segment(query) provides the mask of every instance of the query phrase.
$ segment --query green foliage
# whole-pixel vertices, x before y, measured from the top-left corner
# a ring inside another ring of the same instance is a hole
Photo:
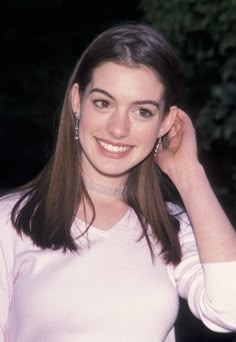
[[[220,187],[218,193],[224,197],[231,200],[231,206],[236,204],[236,120],[236,4],[236,0],[140,0],[139,8],[143,11],[145,21],[150,23],[163,32],[178,49],[184,61],[184,69],[185,97],[180,104],[185,107],[192,116],[198,132],[200,152],[214,156],[216,168],[221,170],[226,185]],[[222,158],[223,162],[219,166],[218,159]]]
[[[234,0],[176,0],[140,0],[140,7],[144,13],[144,19],[160,29],[180,50],[184,57],[186,63],[185,76],[192,78],[197,73],[203,74],[210,69],[215,70],[219,61],[223,60],[231,52],[235,49],[236,43],[236,1]]]
[[[222,79],[221,83],[215,84],[212,85],[210,95],[204,106],[200,112],[196,121],[196,125],[202,131],[201,135],[203,139],[202,146],[204,149],[208,150],[214,142],[221,141],[225,141],[228,147],[236,147],[236,72],[236,56],[227,62],[222,71]]]

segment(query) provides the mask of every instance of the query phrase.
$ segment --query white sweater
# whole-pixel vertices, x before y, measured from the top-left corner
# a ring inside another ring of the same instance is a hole
[[[9,217],[13,199],[0,202],[0,342],[165,342],[175,342],[174,325],[178,312],[178,295],[187,298],[191,311],[211,329],[221,332],[236,330],[236,262],[208,264],[200,264],[193,232],[185,214],[180,217],[181,226],[180,239],[183,250],[183,259],[177,267],[166,266],[159,254],[160,247],[155,245],[156,263],[152,263],[149,250],[145,239],[137,242],[142,230],[134,211],[130,209],[120,222],[106,232],[91,226],[87,236],[77,240],[81,248],[79,253],[43,250],[35,246],[28,237],[20,238],[12,226]],[[73,236],[76,238],[85,227],[83,222],[76,219],[72,227]],[[172,204],[170,210],[177,210]]]

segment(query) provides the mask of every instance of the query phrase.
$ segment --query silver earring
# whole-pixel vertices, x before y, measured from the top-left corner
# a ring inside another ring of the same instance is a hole
[[[73,139],[78,140],[79,138],[79,115],[76,111],[76,113],[74,113],[75,119],[75,138]]]
[[[158,153],[159,148],[161,143],[161,137],[159,137],[157,141],[157,142],[154,152],[154,157],[155,159]]]

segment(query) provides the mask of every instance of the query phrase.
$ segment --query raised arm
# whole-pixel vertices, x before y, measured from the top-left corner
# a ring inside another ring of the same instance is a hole
[[[210,185],[204,170],[197,157],[197,148],[195,132],[194,128],[190,119],[186,113],[176,107],[176,119],[174,124],[169,133],[169,148],[164,150],[161,145],[157,158],[157,162],[160,167],[170,178],[175,185],[179,192],[185,205],[188,214],[192,223],[196,239],[200,257],[201,263],[209,263],[231,261],[236,260],[236,233],[218,201]]]

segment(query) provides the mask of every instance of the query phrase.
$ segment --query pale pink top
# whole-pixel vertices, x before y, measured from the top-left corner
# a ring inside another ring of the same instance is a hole
[[[137,242],[141,228],[134,211],[130,209],[122,219],[108,231],[103,231],[91,226],[88,236],[77,241],[81,248],[79,253],[65,253],[61,251],[43,250],[33,245],[30,239],[25,237],[21,239],[13,228],[9,217],[14,198],[0,201],[0,342],[164,342],[174,342],[174,325],[178,312],[178,295],[187,298],[191,311],[211,329],[221,332],[236,330],[236,262],[205,264],[200,264],[193,232],[185,214],[180,216],[181,228],[180,239],[183,250],[183,260],[177,267],[166,266],[159,255],[159,246],[154,247],[156,262],[152,263],[145,238]],[[86,227],[83,222],[76,219],[72,227],[74,238]],[[176,206],[170,205],[171,210],[178,210]]]

